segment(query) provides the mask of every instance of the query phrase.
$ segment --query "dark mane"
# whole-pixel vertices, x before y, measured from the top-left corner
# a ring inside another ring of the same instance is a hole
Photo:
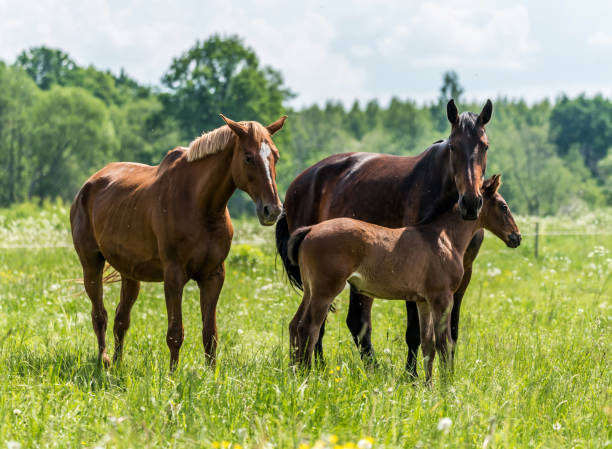
[[[463,133],[469,136],[473,134],[478,125],[477,123],[478,115],[468,111],[467,111],[460,114],[459,119],[459,127]]]

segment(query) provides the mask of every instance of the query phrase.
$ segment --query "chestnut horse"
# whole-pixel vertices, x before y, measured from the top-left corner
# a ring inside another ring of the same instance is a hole
[[[288,259],[287,244],[290,233],[299,227],[315,224],[328,219],[342,217],[354,218],[384,226],[396,228],[430,221],[457,204],[464,220],[476,220],[482,204],[480,191],[486,166],[488,144],[485,127],[492,115],[492,103],[488,100],[479,116],[467,111],[459,115],[453,100],[447,104],[447,117],[451,125],[450,138],[437,142],[417,157],[404,157],[367,153],[350,153],[334,155],[323,160],[301,173],[288,188],[285,200],[285,211],[276,225],[276,245],[290,280],[296,287],[301,288],[300,270]],[[351,288],[347,324],[364,359],[373,356],[371,341],[371,316],[372,298]],[[460,304],[471,277],[472,263],[478,253],[484,234],[482,230],[475,234],[465,254],[463,280],[455,293],[451,324],[452,341],[457,341]],[[406,367],[416,377],[416,356],[420,342],[417,308],[413,302],[406,302],[407,318],[406,341],[409,348]],[[318,356],[322,356],[323,327],[315,350]]]
[[[392,229],[348,218],[336,218],[311,226],[298,228],[291,236],[288,245],[288,254],[294,264],[299,264],[304,288],[303,300],[290,325],[290,334],[293,360],[308,365],[322,324],[334,299],[344,288],[347,281],[356,291],[369,296],[387,299],[401,299],[417,303],[425,371],[427,380],[431,378],[433,360],[436,350],[444,363],[453,355],[448,353],[448,345],[454,345],[450,333],[450,314],[453,303],[453,295],[459,287],[464,273],[463,261],[465,252],[476,231],[484,226],[513,249],[520,244],[521,238],[518,228],[504,200],[498,192],[501,176],[495,175],[484,183],[482,211],[476,221],[463,220],[455,207],[426,225]]]
[[[270,137],[283,126],[286,116],[265,127],[256,122],[235,122],[221,115],[227,124],[194,140],[189,147],[172,149],[158,166],[130,163],[111,163],[88,179],[77,194],[71,208],[70,216],[73,241],[83,269],[85,289],[92,303],[92,321],[99,348],[99,357],[107,368],[110,364],[105,341],[107,314],[103,301],[103,272],[106,261],[121,275],[121,293],[114,320],[115,361],[121,357],[124,338],[130,323],[130,312],[139,292],[140,281],[163,282],[168,319],[166,340],[170,350],[170,369],[176,368],[184,336],[181,307],[183,287],[191,278],[199,284],[203,328],[202,336],[205,352],[210,361],[214,362],[217,341],[216,306],[225,276],[224,261],[229,251],[233,234],[227,203],[236,188],[245,191],[256,204],[257,214],[261,225],[273,225],[283,209],[277,192],[275,166],[279,153]]]

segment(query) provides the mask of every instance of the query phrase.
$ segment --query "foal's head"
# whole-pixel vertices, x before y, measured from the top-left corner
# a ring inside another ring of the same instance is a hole
[[[479,218],[483,226],[494,234],[507,244],[510,248],[515,248],[519,246],[521,241],[521,235],[519,230],[505,200],[498,191],[501,184],[501,175],[494,175],[485,181],[482,188],[483,196],[484,200],[482,210]]]
[[[480,212],[483,199],[480,192],[486,167],[488,141],[484,126],[490,121],[492,113],[492,104],[489,99],[479,115],[469,112],[459,114],[453,99],[447,103],[447,117],[452,126],[449,141],[450,147],[451,169],[459,196],[458,203],[462,218],[468,220],[475,220]]]
[[[280,155],[271,137],[283,126],[286,116],[282,117],[268,126],[264,127],[255,122],[245,123],[238,123],[222,115],[221,116],[229,127],[238,137],[238,145],[233,156],[231,169],[233,178],[237,187],[247,193],[256,204],[256,209],[259,220],[262,225],[273,225],[282,211],[282,204],[279,198],[276,183],[276,176],[275,165]]]

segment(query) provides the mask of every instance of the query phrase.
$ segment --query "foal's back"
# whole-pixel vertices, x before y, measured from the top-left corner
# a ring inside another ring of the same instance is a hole
[[[432,226],[411,227],[392,229],[349,218],[339,218],[326,221],[311,227],[303,239],[299,252],[299,263],[304,280],[309,288],[319,288],[327,283],[341,283],[343,287],[346,280],[362,293],[385,299],[404,299],[415,300],[417,296],[421,296],[430,288],[432,283],[443,281],[437,273],[450,263],[454,265],[455,255],[449,243],[440,232]],[[312,285],[316,282],[319,287]]]

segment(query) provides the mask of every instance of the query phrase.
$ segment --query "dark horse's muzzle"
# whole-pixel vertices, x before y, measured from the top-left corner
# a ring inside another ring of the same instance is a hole
[[[483,203],[483,199],[481,195],[475,196],[471,196],[461,195],[458,202],[459,208],[461,215],[464,220],[476,220],[481,209]]]
[[[256,210],[258,218],[261,224],[266,226],[270,226],[275,224],[282,211],[282,207],[281,205],[265,203],[262,201],[258,201],[256,205]]]

